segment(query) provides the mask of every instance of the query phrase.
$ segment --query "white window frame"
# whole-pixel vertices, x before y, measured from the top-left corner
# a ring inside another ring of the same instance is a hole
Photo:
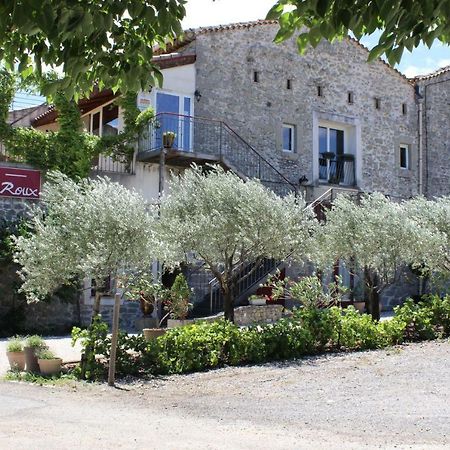
[[[400,144],[399,147],[399,166],[401,170],[410,170],[411,160],[410,149],[410,145],[408,144]],[[405,151],[406,161],[406,167],[402,166],[401,157],[402,149],[406,150]]]
[[[295,125],[284,123],[282,125],[282,148],[283,152],[289,153],[293,153],[295,152],[296,144],[296,139],[295,132],[296,128]],[[291,143],[292,147],[293,148],[289,149],[284,148],[284,131],[285,129],[289,129],[291,134]]]

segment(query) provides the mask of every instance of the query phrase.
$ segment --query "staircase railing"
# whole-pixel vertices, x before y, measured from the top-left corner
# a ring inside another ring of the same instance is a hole
[[[297,186],[288,179],[271,163],[224,122],[205,118],[168,113],[160,113],[155,116],[148,129],[141,138],[139,142],[138,159],[145,159],[146,155],[156,150],[161,150],[164,146],[164,133],[173,132],[176,136],[170,149],[184,153],[194,153],[212,156],[244,178],[259,178],[263,184],[282,196],[297,192]]]

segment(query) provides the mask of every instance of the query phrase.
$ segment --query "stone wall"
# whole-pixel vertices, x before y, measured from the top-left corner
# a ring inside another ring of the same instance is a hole
[[[317,145],[318,120],[330,120],[354,127],[360,153],[356,156],[361,176],[359,187],[365,191],[380,191],[395,197],[407,198],[417,193],[417,111],[413,86],[407,79],[381,61],[367,62],[368,53],[362,46],[350,39],[335,43],[322,42],[316,49],[307,51],[304,56],[299,56],[294,39],[278,46],[272,42],[278,26],[266,24],[198,34],[195,41],[197,80],[197,86],[203,97],[195,106],[197,116],[209,117],[224,120],[259,152],[263,153],[274,165],[294,183],[304,174],[310,181],[317,184],[317,153],[312,152]],[[282,152],[282,123],[296,125],[296,150],[294,154]],[[412,153],[412,170],[399,170],[399,143],[410,144]],[[354,102],[348,104],[348,92],[353,92]],[[323,88],[323,97],[317,96],[317,85]],[[381,109],[375,109],[375,97],[381,101]],[[253,72],[258,71],[259,82],[253,80]],[[404,102],[407,106],[407,114],[401,113]],[[286,88],[288,78],[293,89]]]
[[[9,222],[28,215],[29,209],[30,206],[36,203],[37,201],[14,198],[4,197],[0,197],[0,218],[1,218]]]
[[[450,67],[436,75],[430,76],[418,81],[423,98],[422,102],[423,106],[423,131],[424,159],[424,182],[426,195],[430,198],[446,195],[450,195],[450,77]]]

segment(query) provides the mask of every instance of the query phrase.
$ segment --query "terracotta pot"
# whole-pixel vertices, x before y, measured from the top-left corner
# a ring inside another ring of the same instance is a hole
[[[144,337],[147,341],[150,341],[164,335],[165,334],[167,330],[164,328],[145,328],[143,329]]]
[[[365,302],[363,301],[361,302],[354,302],[353,305],[360,313],[364,313],[365,309]]]
[[[6,352],[10,366],[12,370],[16,370],[23,371],[25,368],[25,354],[22,350],[22,352]]]
[[[168,319],[167,322],[167,328],[172,328],[189,325],[194,323],[194,320],[190,319],[178,320],[180,319]]]
[[[61,370],[62,360],[61,358],[57,358],[53,359],[38,359],[39,368],[42,375],[48,376],[53,375],[60,373]]]
[[[37,373],[39,372],[39,368],[38,359],[35,353],[35,348],[31,347],[24,347],[25,361],[25,363],[26,371],[31,372]]]

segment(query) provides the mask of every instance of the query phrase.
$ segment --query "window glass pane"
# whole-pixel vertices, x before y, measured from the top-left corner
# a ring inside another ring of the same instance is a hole
[[[319,127],[319,153],[324,153],[328,151],[327,144],[327,128],[323,127]]]
[[[287,151],[293,151],[293,127],[283,126],[283,149]]]
[[[117,135],[119,131],[118,130],[118,106],[112,104],[106,106],[103,108],[102,121],[103,121],[102,134],[104,136],[110,136]]]
[[[409,148],[402,146],[400,148],[400,167],[403,168],[408,168],[408,149]]]
[[[328,151],[335,153],[335,155],[342,155],[344,152],[344,134],[343,130],[329,129],[330,135],[330,150]]]

